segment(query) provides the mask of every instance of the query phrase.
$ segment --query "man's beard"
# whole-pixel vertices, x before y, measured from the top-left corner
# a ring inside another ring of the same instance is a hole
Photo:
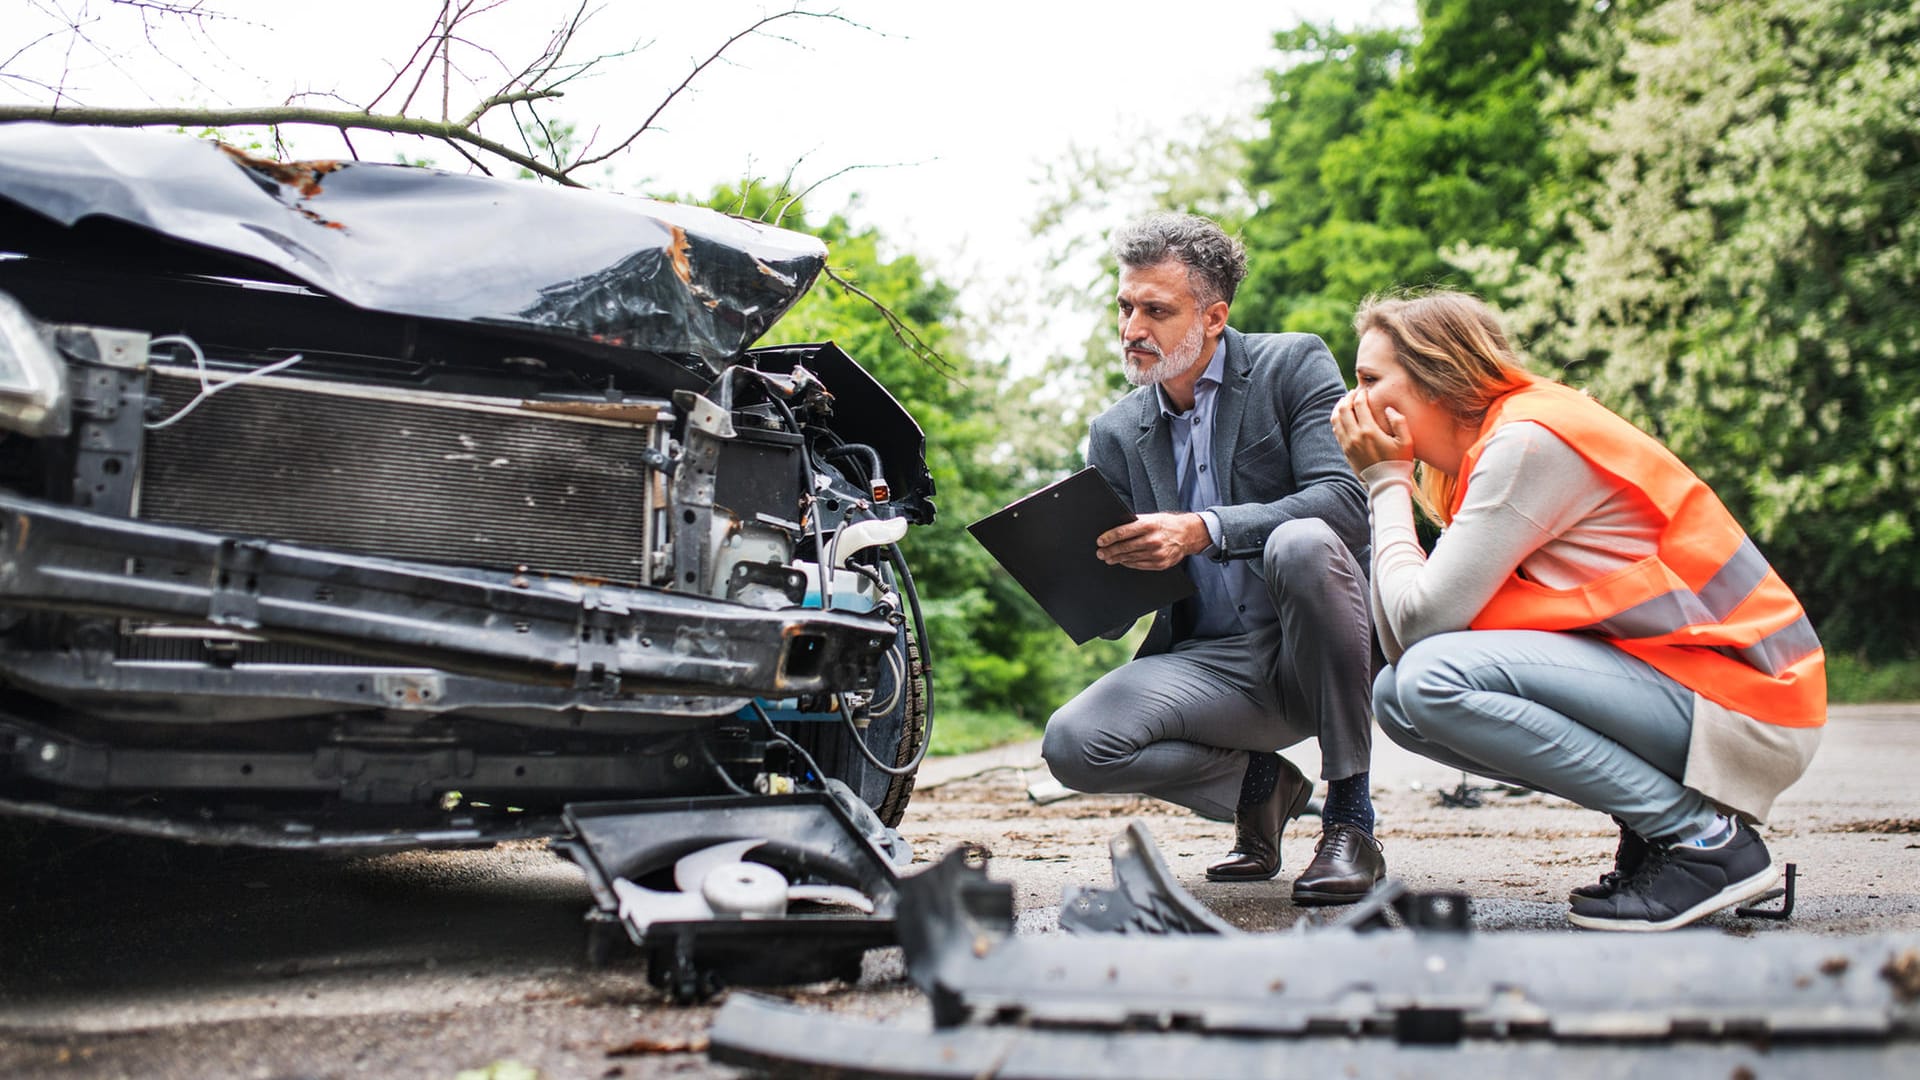
[[[1204,324],[1196,319],[1187,334],[1170,353],[1164,352],[1150,339],[1145,339],[1133,347],[1151,351],[1159,359],[1149,367],[1142,367],[1129,352],[1124,356],[1123,371],[1127,381],[1136,387],[1157,385],[1175,378],[1191,369],[1199,358],[1204,342]]]

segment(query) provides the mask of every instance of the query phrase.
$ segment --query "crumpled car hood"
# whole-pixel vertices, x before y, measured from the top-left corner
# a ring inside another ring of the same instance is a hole
[[[391,314],[486,324],[716,362],[739,355],[803,295],[825,264],[826,248],[814,238],[688,205],[398,165],[329,161],[282,163],[257,159],[206,140],[146,131],[19,123],[0,125],[0,195],[65,226],[92,216],[111,218],[265,266],[358,307]]]

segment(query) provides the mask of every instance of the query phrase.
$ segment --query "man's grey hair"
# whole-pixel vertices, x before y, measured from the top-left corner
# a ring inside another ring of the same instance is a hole
[[[1161,212],[1128,223],[1116,231],[1112,239],[1112,252],[1121,266],[1138,269],[1156,266],[1172,258],[1185,266],[1194,295],[1203,308],[1222,300],[1230,303],[1248,268],[1244,246],[1210,219],[1196,215]]]

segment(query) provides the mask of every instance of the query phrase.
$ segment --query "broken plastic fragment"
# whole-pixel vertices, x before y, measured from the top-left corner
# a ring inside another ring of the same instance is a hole
[[[619,902],[618,917],[642,936],[653,922],[702,921],[711,919],[714,913],[703,897],[697,893],[669,892],[648,889],[623,878],[615,878],[611,884]]]
[[[787,900],[850,906],[864,914],[874,914],[875,906],[871,899],[856,889],[845,886],[825,884],[798,884],[788,887],[786,894]]]

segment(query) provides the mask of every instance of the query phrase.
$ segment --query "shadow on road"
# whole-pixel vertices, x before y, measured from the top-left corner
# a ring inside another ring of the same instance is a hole
[[[430,851],[360,857],[191,846],[56,827],[11,825],[0,845],[6,873],[0,884],[0,921],[4,921],[6,962],[0,965],[0,1013],[10,1004],[168,987],[188,993],[266,977],[432,970],[491,970],[578,964],[586,949],[582,917],[590,902],[581,874],[537,843],[476,851]]]

